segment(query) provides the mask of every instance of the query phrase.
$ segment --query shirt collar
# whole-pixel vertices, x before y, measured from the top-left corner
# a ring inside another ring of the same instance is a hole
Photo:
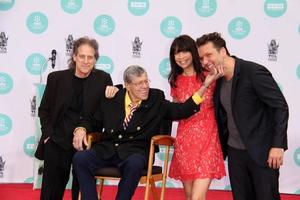
[[[129,106],[132,102],[129,95],[128,91],[126,91],[125,98],[125,106],[126,108],[129,107]],[[142,101],[141,99],[137,104],[137,107],[139,107]]]

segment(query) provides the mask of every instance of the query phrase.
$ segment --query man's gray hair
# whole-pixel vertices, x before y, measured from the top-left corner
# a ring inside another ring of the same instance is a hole
[[[132,66],[128,66],[124,72],[123,77],[124,82],[127,83],[131,83],[134,78],[135,77],[139,77],[146,73],[147,74],[146,70],[140,66],[138,65],[130,65]]]

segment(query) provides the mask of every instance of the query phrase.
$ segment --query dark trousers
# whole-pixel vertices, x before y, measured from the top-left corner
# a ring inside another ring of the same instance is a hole
[[[110,158],[105,160],[98,158],[93,150],[86,150],[84,151],[79,151],[75,154],[73,158],[74,168],[76,172],[79,182],[81,192],[83,200],[97,200],[96,184],[94,176],[96,169],[114,166],[119,168],[121,172],[122,176],[120,181],[118,185],[118,191],[116,196],[116,200],[130,200],[134,194],[139,182],[141,175],[142,171],[146,166],[146,159],[143,155],[139,154],[133,154],[124,160],[120,159],[117,154]]]
[[[233,195],[234,200],[280,200],[280,195],[278,189],[279,184],[278,183],[279,173],[279,169],[272,169],[267,166],[263,167],[256,164],[249,155],[246,150],[240,150],[229,147],[228,152],[228,162],[229,176],[232,189]]]
[[[50,139],[49,139],[45,145],[45,150],[44,165],[43,174],[42,187],[41,191],[40,200],[62,200],[63,198],[64,192],[69,179],[70,171],[72,162],[72,158],[76,150],[65,150],[56,144]],[[75,174],[73,169],[72,171],[73,175],[72,190],[72,200],[78,200],[79,189],[79,185]]]

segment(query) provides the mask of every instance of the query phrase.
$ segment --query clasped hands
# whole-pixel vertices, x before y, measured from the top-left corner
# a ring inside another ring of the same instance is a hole
[[[83,150],[83,143],[86,147],[88,145],[86,133],[86,129],[83,127],[79,127],[75,128],[75,129],[73,133],[74,137],[73,135],[73,143],[72,143],[74,148],[77,150]]]

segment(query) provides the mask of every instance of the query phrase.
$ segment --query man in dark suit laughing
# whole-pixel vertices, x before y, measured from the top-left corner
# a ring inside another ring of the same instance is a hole
[[[206,68],[213,68],[217,66],[223,66],[224,70],[224,77],[218,80],[214,97],[218,125],[220,138],[224,155],[228,155],[228,164],[229,174],[234,200],[276,200],[280,199],[278,188],[279,169],[283,162],[283,154],[287,147],[288,105],[283,95],[271,74],[265,67],[256,63],[240,59],[234,56],[230,56],[225,41],[219,33],[209,33],[197,39],[197,43],[198,51],[202,65]]]

